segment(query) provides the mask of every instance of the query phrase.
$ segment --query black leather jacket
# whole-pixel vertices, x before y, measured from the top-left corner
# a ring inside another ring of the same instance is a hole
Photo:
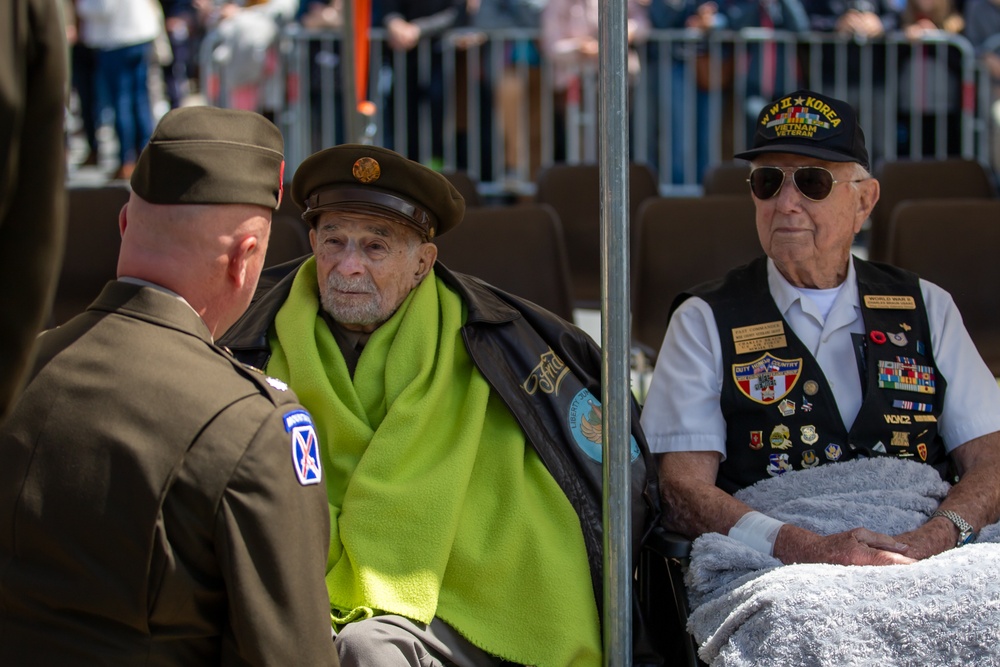
[[[498,289],[472,276],[456,273],[437,262],[434,273],[463,297],[468,309],[468,320],[461,331],[471,358],[491,386],[498,391],[522,427],[525,434],[578,513],[585,541],[598,608],[602,608],[602,534],[602,467],[600,461],[600,442],[581,440],[580,424],[589,415],[588,427],[600,413],[590,412],[601,398],[601,358],[599,348],[585,332],[536,305]],[[301,259],[266,270],[248,312],[217,342],[229,348],[239,360],[262,369],[270,357],[268,333],[276,314],[288,294]],[[631,474],[632,551],[634,564],[649,528],[657,522],[659,505],[655,467],[639,425],[639,408],[633,400],[631,420],[633,436]]]

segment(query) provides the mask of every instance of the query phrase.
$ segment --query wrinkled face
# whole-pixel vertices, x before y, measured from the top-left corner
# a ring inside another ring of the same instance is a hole
[[[753,161],[753,167],[766,166],[782,167],[786,171],[784,181],[778,193],[767,199],[754,198],[758,236],[762,247],[790,282],[799,286],[820,288],[836,286],[845,275],[853,240],[878,199],[878,184],[856,163],[829,162],[808,157],[782,153],[761,155]],[[830,171],[837,182],[824,200],[814,201],[804,196],[793,183],[793,167],[820,166]]]
[[[381,214],[370,214],[353,211],[326,211],[320,215],[310,233],[310,239],[316,259],[320,297],[323,309],[348,330],[371,332],[391,317],[408,295],[429,272],[436,258],[436,245],[422,242],[417,233],[410,228]]]

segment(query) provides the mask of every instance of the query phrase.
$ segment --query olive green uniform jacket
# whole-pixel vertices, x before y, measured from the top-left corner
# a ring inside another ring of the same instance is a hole
[[[55,0],[11,0],[0,5],[0,314],[0,422],[5,416],[30,367],[30,353],[35,338],[49,313],[62,258],[65,228],[64,179],[66,155],[63,130],[67,87],[67,49],[62,14]]]
[[[320,469],[303,483],[297,473],[296,438],[308,417],[291,392],[273,387],[263,375],[246,368],[213,343],[206,325],[186,303],[162,290],[112,281],[85,313],[40,337],[36,371],[0,435],[0,665],[310,665],[336,665],[324,576],[329,536],[327,500]]]

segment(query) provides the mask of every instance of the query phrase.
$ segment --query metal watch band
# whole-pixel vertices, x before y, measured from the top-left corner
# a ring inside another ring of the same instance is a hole
[[[973,526],[970,524],[956,512],[949,510],[937,510],[932,514],[931,518],[942,517],[951,521],[959,529],[959,536],[956,546],[962,546],[975,540],[976,535]]]

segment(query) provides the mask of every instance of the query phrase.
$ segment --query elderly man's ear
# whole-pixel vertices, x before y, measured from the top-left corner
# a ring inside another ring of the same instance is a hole
[[[880,184],[876,179],[872,178],[857,184],[859,188],[858,206],[855,234],[859,231],[863,223],[870,215],[879,198],[880,192]]]
[[[418,261],[417,268],[414,275],[415,284],[419,284],[426,276],[430,271],[436,260],[438,252],[437,246],[429,241],[421,244],[418,250]]]

